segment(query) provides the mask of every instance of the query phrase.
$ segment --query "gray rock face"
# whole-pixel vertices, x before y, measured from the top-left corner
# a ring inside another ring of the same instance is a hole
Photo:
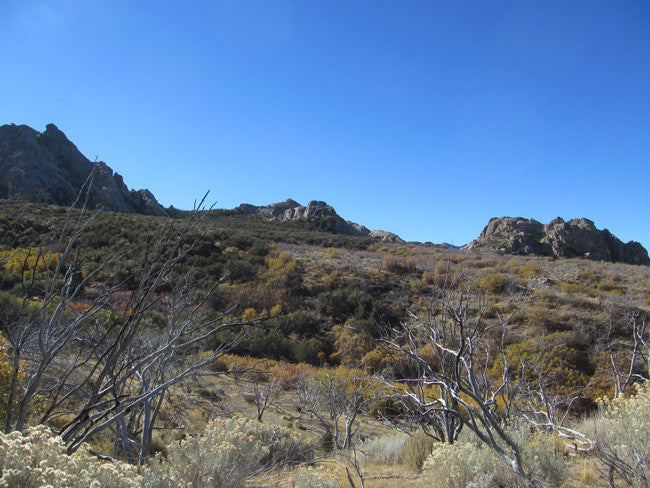
[[[597,229],[592,221],[582,218],[565,221],[559,217],[545,225],[533,219],[504,217],[491,219],[479,237],[464,248],[470,250],[487,247],[514,254],[550,256],[559,257],[577,257],[595,260],[627,263],[631,264],[650,265],[647,250],[637,242],[632,241],[626,244],[619,240],[606,229],[602,230]]]
[[[393,233],[381,230],[372,230],[369,235],[374,238],[384,241],[393,242],[405,242],[398,235]]]
[[[257,206],[249,204],[242,204],[235,209],[236,212],[249,215],[261,215],[271,219],[280,221],[301,220],[312,222],[322,229],[333,233],[354,236],[370,236],[382,240],[397,242],[403,242],[397,235],[384,231],[371,231],[362,225],[345,220],[338,215],[333,207],[322,201],[310,201],[307,206],[302,206],[290,198],[284,202],[277,203],[266,206]]]
[[[166,211],[148,190],[129,190],[121,177],[103,162],[92,163],[82,155],[73,143],[54,124],[48,124],[45,131],[40,133],[26,125],[0,125],[0,198],[25,200],[67,206],[74,202],[86,182],[90,181],[87,197],[88,207],[93,208],[101,207],[107,210],[128,213],[141,213],[151,215],[167,215]]]

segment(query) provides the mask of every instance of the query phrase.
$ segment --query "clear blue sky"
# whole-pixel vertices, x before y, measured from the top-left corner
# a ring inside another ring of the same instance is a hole
[[[547,222],[555,217],[588,217],[626,241],[634,239],[650,248],[650,3],[646,1],[392,1],[264,1],[2,0],[0,7],[0,123],[28,124],[39,131],[53,121],[91,161],[98,157],[122,175],[130,187],[151,189],[163,205],[187,208],[209,188],[219,208],[232,208],[240,203],[267,204],[291,197],[304,204],[313,199],[326,200],[345,218],[373,228],[394,231],[406,239],[463,244],[477,236],[491,216],[524,216]]]

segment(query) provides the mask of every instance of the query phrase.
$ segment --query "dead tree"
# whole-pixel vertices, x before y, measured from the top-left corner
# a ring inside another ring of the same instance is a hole
[[[307,416],[316,421],[316,430],[331,439],[332,448],[337,449],[351,448],[353,444],[353,438],[356,432],[355,427],[359,415],[374,402],[380,389],[378,382],[366,373],[359,370],[338,367],[329,369],[322,369],[303,381],[298,390],[301,415]]]
[[[401,392],[395,397],[407,411],[422,417],[429,430],[433,429],[437,438],[449,442],[454,442],[461,427],[467,427],[484,443],[508,464],[522,483],[529,488],[536,484],[524,469],[520,447],[506,429],[508,418],[502,414],[503,408],[498,405],[510,401],[516,394],[516,386],[511,380],[510,372],[506,362],[499,378],[490,377],[488,370],[491,354],[488,337],[492,334],[502,338],[507,324],[512,315],[489,321],[485,318],[486,305],[484,297],[467,286],[453,292],[449,290],[442,291],[433,299],[426,318],[410,313],[411,320],[384,338],[384,342],[394,352],[407,359],[414,374],[399,381]],[[496,353],[503,354],[503,347]]]
[[[92,270],[82,270],[78,264],[84,252],[78,241],[98,214],[85,210],[70,210],[56,241],[46,250],[38,250],[37,263],[45,261],[45,287],[37,305],[30,304],[29,295],[22,300],[22,312],[12,319],[2,321],[2,331],[11,346],[10,352],[13,363],[10,392],[6,404],[5,431],[24,430],[30,413],[37,412],[40,423],[57,424],[70,453],[101,432],[112,431],[128,461],[141,463],[150,455],[153,429],[170,388],[208,365],[226,351],[232,344],[222,344],[206,355],[201,353],[204,342],[226,328],[241,328],[245,323],[230,321],[207,310],[206,302],[219,283],[191,280],[191,272],[178,272],[179,266],[208,229],[201,220],[202,201],[188,218],[178,221],[169,219],[142,249],[119,251],[108,256]],[[137,284],[127,290],[122,282],[98,284],[97,277],[130,251],[137,252],[134,261],[139,263],[130,279]],[[85,287],[93,284],[93,298],[80,309],[75,307]],[[162,325],[149,324],[146,318],[152,314],[165,318]]]
[[[254,379],[252,381],[252,397],[256,407],[256,417],[259,422],[262,422],[264,414],[268,408],[275,405],[282,393],[283,387],[281,379],[276,376],[272,371],[264,371],[257,374],[263,375],[264,380]]]
[[[622,368],[617,363],[617,355],[615,349],[613,336],[614,326],[614,320],[610,318],[608,333],[606,344],[609,356],[614,386],[614,399],[624,395],[628,387],[635,382],[639,382],[643,383],[650,379],[650,339],[647,338],[648,333],[647,326],[647,315],[635,310],[628,313],[627,320],[632,341],[632,347],[628,358],[626,358],[628,365]]]

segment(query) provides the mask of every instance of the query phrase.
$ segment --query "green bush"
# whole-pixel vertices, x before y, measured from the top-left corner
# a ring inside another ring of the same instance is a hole
[[[380,313],[378,310],[378,305],[374,302],[373,297],[362,290],[356,288],[346,287],[324,292],[318,296],[317,311],[324,316],[329,316],[338,323],[342,323],[352,316],[361,319],[373,318]]]

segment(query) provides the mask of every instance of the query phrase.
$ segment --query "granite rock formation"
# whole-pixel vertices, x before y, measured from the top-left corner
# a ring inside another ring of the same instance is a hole
[[[234,209],[236,212],[249,215],[260,215],[270,219],[279,221],[302,220],[314,223],[320,228],[329,232],[353,236],[369,236],[381,240],[396,242],[404,242],[396,234],[379,230],[371,231],[362,225],[345,220],[338,215],[333,207],[322,201],[310,201],[307,206],[303,206],[291,199],[285,201],[265,206],[257,206],[249,204],[243,204]]]
[[[619,262],[638,265],[650,265],[650,261],[647,250],[639,243],[632,241],[625,244],[607,230],[598,230],[592,221],[582,218],[565,221],[559,217],[545,225],[533,219],[504,217],[491,219],[478,238],[463,248],[469,250],[488,248],[494,249],[504,253],[561,257],[577,257],[601,261]]]
[[[81,196],[90,208],[101,208],[112,211],[127,213],[140,213],[150,215],[167,215],[166,211],[156,200],[152,193],[147,190],[129,190],[121,176],[103,162],[91,162],[81,154],[75,145],[53,124],[48,124],[45,131],[41,133],[25,125],[0,125],[0,198],[9,199],[20,199],[36,202],[68,206],[72,204],[86,184],[89,191]]]

